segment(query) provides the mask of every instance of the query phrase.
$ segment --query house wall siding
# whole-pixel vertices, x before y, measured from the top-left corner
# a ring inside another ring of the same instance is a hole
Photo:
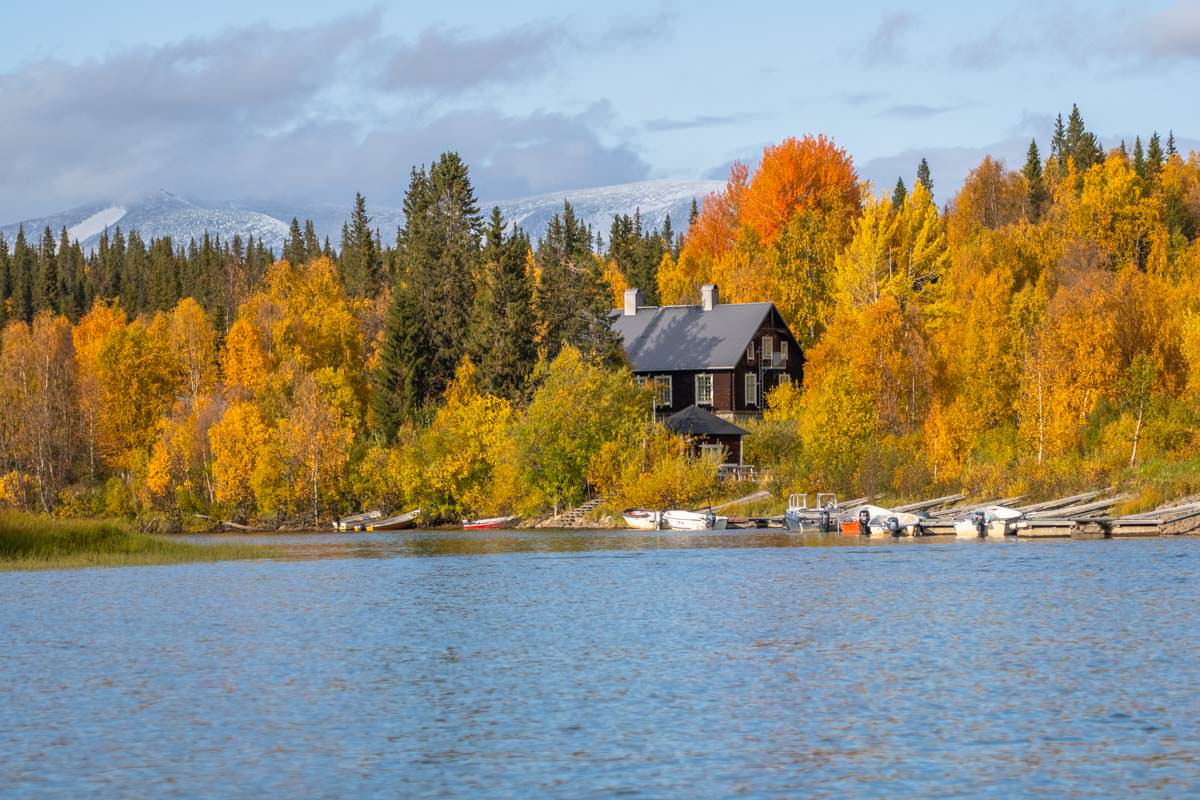
[[[739,361],[732,370],[707,370],[713,377],[713,404],[707,407],[715,413],[740,414],[755,414],[761,412],[767,393],[779,383],[784,376],[796,384],[803,381],[804,354],[797,341],[783,321],[777,310],[772,309],[746,346],[753,345],[754,359],[750,360],[744,348]],[[660,416],[680,411],[696,402],[695,377],[702,371],[692,370],[665,373],[639,372],[636,375],[650,377],[657,374],[669,374],[672,378],[672,402],[670,407],[659,406],[657,410]],[[788,356],[786,363],[782,368],[763,368],[762,340],[764,336],[771,336],[771,351],[778,351],[782,340],[787,342]],[[758,402],[753,404],[746,403],[745,376],[748,372],[758,376]]]

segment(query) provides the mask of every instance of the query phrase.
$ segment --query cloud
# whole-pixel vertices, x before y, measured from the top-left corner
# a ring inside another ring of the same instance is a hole
[[[752,114],[728,114],[726,115],[699,115],[683,119],[659,118],[648,120],[643,124],[644,129],[651,132],[664,132],[723,126],[755,119],[760,115]]]
[[[397,46],[384,71],[384,80],[389,87],[399,89],[460,90],[492,83],[523,82],[539,76],[555,59],[564,33],[558,25],[542,23],[522,26],[490,36],[468,37],[461,31],[434,28],[421,33],[413,42]]]
[[[1168,59],[1191,60],[1200,59],[1200,2],[1193,1],[1178,3],[1151,15],[1144,20],[1132,24],[1129,40],[1143,56],[1154,59]]]
[[[903,39],[915,27],[916,17],[907,12],[899,11],[884,14],[862,50],[861,55],[862,62],[870,66],[894,64],[907,60],[907,54],[903,45]]]
[[[513,196],[642,179],[651,171],[633,147],[616,134],[615,111],[605,101],[572,111],[515,113],[454,93],[491,79],[492,73],[511,76],[517,67],[500,55],[494,39],[454,36],[438,28],[413,40],[432,59],[435,42],[450,41],[456,55],[485,65],[454,73],[446,67],[429,67],[419,86],[442,80],[457,102],[400,103],[362,78],[377,73],[382,60],[397,55],[378,33],[378,13],[341,17],[320,25],[292,28],[258,25],[81,62],[41,61],[0,76],[0,102],[10,123],[0,127],[0,152],[6,153],[6,170],[0,170],[0,221],[25,218],[99,200],[131,199],[162,188],[203,199],[232,200],[249,196],[300,199],[310,202],[341,201],[360,189],[378,203],[399,203],[412,165],[430,162],[445,150],[457,150],[469,163],[480,196]],[[501,33],[510,45],[520,40],[536,51],[544,30],[535,26]],[[604,36],[638,36],[636,26],[610,27]],[[548,56],[535,53],[516,56],[523,69]]]
[[[520,84],[539,79],[568,55],[633,47],[666,37],[675,21],[673,16],[665,8],[656,14],[613,21],[600,31],[589,35],[581,35],[572,24],[562,21],[542,21],[524,24],[492,34],[472,36],[462,29],[430,28],[410,41],[392,40],[388,42],[390,54],[382,71],[382,84],[390,89],[445,92],[460,92],[496,84]]]
[[[899,104],[888,107],[876,116],[913,119],[926,119],[944,114],[954,109],[956,106],[935,106],[920,104]]]

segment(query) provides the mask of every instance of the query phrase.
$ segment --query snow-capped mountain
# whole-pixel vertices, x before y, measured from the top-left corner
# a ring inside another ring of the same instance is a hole
[[[136,230],[146,240],[169,235],[182,243],[193,237],[200,239],[206,232],[227,241],[236,234],[245,239],[250,235],[269,243],[277,248],[287,235],[288,226],[274,217],[252,210],[206,207],[164,190],[131,202],[98,202],[40,219],[29,220],[4,226],[0,229],[11,242],[19,226],[24,226],[27,239],[36,241],[47,226],[57,237],[63,227],[67,228],[69,238],[79,241],[85,251],[94,249],[103,230],[119,227],[126,233]]]
[[[28,240],[37,241],[47,226],[57,235],[65,227],[71,240],[78,240],[85,251],[95,249],[103,230],[119,227],[126,232],[137,230],[145,240],[168,235],[182,244],[207,233],[227,241],[239,234],[243,240],[251,236],[280,253],[292,218],[312,219],[320,239],[328,236],[338,246],[342,224],[350,217],[350,204],[304,205],[265,201],[206,204],[163,191],[133,200],[104,200],[45,217],[0,226],[0,230],[11,243],[21,225]],[[581,219],[606,239],[613,216],[640,210],[645,227],[659,227],[669,213],[675,232],[684,231],[693,197],[699,202],[709,193],[724,186],[718,181],[664,179],[549,193],[530,197],[479,203],[485,213],[498,204],[507,222],[518,224],[535,239],[543,235],[551,217],[562,210],[564,200],[570,202]],[[399,208],[372,205],[368,197],[368,211],[384,242],[390,244],[404,216]]]

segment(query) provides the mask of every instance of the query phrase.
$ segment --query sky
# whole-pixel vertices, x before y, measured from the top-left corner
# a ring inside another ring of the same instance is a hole
[[[498,199],[660,177],[724,177],[734,158],[753,163],[764,145],[792,136],[823,132],[849,151],[861,176],[889,189],[899,175],[909,184],[919,158],[929,158],[939,201],[948,201],[964,174],[988,152],[1018,168],[1031,136],[1046,150],[1054,116],[1078,103],[1088,124],[1108,144],[1171,129],[1186,147],[1200,137],[1200,104],[1194,100],[1200,65],[1200,1],[923,3],[667,2],[379,3],[356,7],[303,0],[105,3],[45,0],[4,9],[5,46],[0,49],[0,166],[0,222],[29,218],[100,200],[125,200],[160,189],[211,201],[275,200],[345,204],[358,190],[380,205],[399,205],[411,168],[452,149],[466,157],[481,199]]]

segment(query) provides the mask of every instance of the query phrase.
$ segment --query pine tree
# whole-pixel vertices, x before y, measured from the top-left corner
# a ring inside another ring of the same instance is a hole
[[[623,357],[620,340],[611,329],[611,296],[607,289],[598,260],[590,249],[591,233],[577,218],[569,202],[565,202],[562,216],[557,214],[550,220],[545,237],[538,245],[537,260],[542,276],[536,303],[542,328],[542,342],[551,361],[565,344],[573,345],[596,363],[619,364]]]
[[[481,275],[472,313],[468,353],[477,368],[477,383],[485,391],[515,400],[521,395],[537,356],[535,337],[536,331],[531,283],[526,270],[526,259],[530,247],[528,237],[518,230],[506,238],[501,210],[497,207],[492,212],[486,232],[486,243],[482,253]]]
[[[1135,137],[1133,156],[1133,167],[1137,175],[1145,182],[1148,176],[1143,146],[1139,136]]]
[[[1168,136],[1166,150],[1167,159],[1177,154],[1175,138],[1173,134],[1173,130],[1170,130]]]
[[[424,322],[423,331],[430,338],[427,388],[432,396],[440,396],[451,381],[465,351],[469,329],[469,316],[475,293],[475,276],[478,265],[480,217],[467,166],[456,153],[444,153],[428,172],[414,169],[404,203],[405,225],[398,233],[397,239],[400,280],[411,288]]]
[[[379,428],[388,441],[393,440],[398,430],[405,422],[414,418],[431,394],[428,384],[428,369],[431,358],[430,340],[425,331],[425,321],[414,292],[404,285],[397,285],[385,324],[384,339],[379,366],[372,378],[373,385],[372,402]]]
[[[371,219],[366,213],[365,198],[357,192],[349,226],[343,226],[343,235],[339,265],[342,279],[347,292],[352,297],[363,297],[375,295],[383,284],[382,255],[377,248],[374,236],[370,226]]]
[[[926,159],[923,157],[920,162],[917,169],[916,178],[917,182],[921,183],[932,196],[933,190],[933,183],[929,166]]]
[[[688,220],[688,225],[689,229],[696,221],[699,215],[699,210],[697,201],[695,197],[692,197]]]
[[[893,209],[898,211],[902,208],[907,196],[907,189],[901,177],[898,177],[893,193],[892,198]]]
[[[1035,140],[1031,139],[1023,172],[1028,184],[1028,193],[1029,217],[1030,221],[1035,223],[1041,218],[1047,199],[1047,193],[1044,183],[1042,166],[1039,151]]]
[[[1126,143],[1124,139],[1121,139],[1119,147],[1119,151],[1122,158],[1128,164],[1129,156],[1129,152],[1127,148]]]
[[[283,246],[283,259],[294,265],[303,265],[307,260],[306,248],[298,217],[293,217],[289,229],[289,235]]]

